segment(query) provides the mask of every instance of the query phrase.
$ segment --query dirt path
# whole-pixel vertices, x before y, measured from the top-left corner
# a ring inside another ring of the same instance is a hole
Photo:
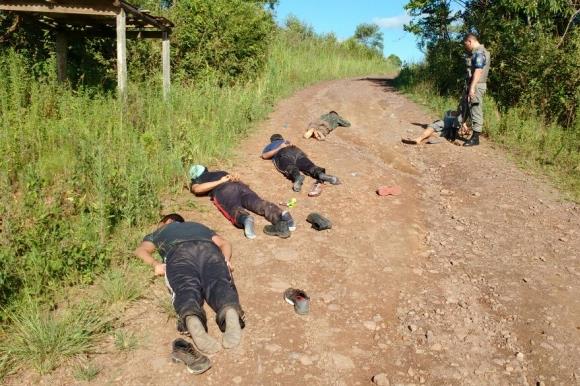
[[[125,354],[100,354],[93,360],[105,368],[92,384],[161,385],[203,384],[208,385],[368,385],[373,374],[385,373],[392,384],[580,384],[580,207],[561,200],[560,195],[546,184],[518,169],[505,155],[486,141],[478,148],[467,149],[443,143],[419,148],[401,145],[399,137],[422,130],[417,125],[436,119],[390,88],[386,79],[329,81],[304,90],[279,104],[275,112],[241,145],[232,164],[223,166],[240,174],[260,195],[277,203],[296,196],[299,204],[292,211],[300,226],[289,240],[272,239],[260,233],[255,241],[246,240],[203,198],[195,198],[185,192],[168,205],[167,210],[178,209],[190,219],[206,222],[234,242],[235,276],[248,321],[241,347],[214,355],[212,369],[201,376],[191,376],[183,367],[169,362],[169,346],[175,337],[174,322],[159,310],[157,296],[164,296],[161,279],[152,287],[155,295],[134,305],[126,326],[140,337],[140,348]],[[343,179],[343,185],[326,188],[319,199],[293,193],[289,182],[276,172],[271,163],[257,157],[273,132],[279,132],[299,145],[318,163]],[[299,136],[309,120],[333,108],[353,122],[351,128],[338,128],[326,142],[306,141]],[[282,299],[282,291],[291,285],[305,289],[312,296],[311,315],[299,317]],[[331,231],[315,232],[303,221],[309,212],[317,210],[326,215],[335,223]],[[377,197],[373,191],[382,184],[401,184],[404,193],[398,197]],[[77,383],[68,370],[44,378],[40,383],[63,384]],[[267,223],[260,218],[257,224],[260,228]],[[210,331],[217,336],[217,328],[212,324]]]

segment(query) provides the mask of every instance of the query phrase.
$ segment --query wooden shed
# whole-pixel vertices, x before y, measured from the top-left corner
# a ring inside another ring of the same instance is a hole
[[[163,17],[151,15],[148,11],[140,9],[123,0],[0,0],[0,10],[13,12],[23,17],[31,18],[56,32],[57,75],[60,81],[66,78],[67,44],[68,37],[78,34],[84,34],[97,37],[116,37],[117,47],[117,77],[119,94],[124,97],[127,90],[127,72],[126,39],[135,37],[161,39],[162,45],[163,94],[166,98],[170,89],[170,49],[169,36],[175,24]]]

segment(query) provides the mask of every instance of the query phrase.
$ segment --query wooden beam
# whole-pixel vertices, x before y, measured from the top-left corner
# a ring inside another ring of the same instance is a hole
[[[64,31],[58,30],[56,34],[56,46],[57,72],[57,78],[60,83],[65,82],[67,78],[67,39],[66,35]]]
[[[124,100],[127,94],[127,73],[126,50],[126,15],[124,9],[120,9],[116,17],[116,28],[117,50],[117,75],[118,85],[117,85],[119,96]]]
[[[166,31],[164,31],[162,41],[162,55],[163,89],[163,97],[165,100],[168,98],[170,90],[170,46],[169,33]]]
[[[36,1],[18,1],[9,3],[5,1],[0,1],[0,10],[8,11],[21,12],[46,13],[72,14],[85,15],[115,16],[117,11],[114,7],[100,6],[81,7],[83,6],[54,5],[49,3],[43,3]]]

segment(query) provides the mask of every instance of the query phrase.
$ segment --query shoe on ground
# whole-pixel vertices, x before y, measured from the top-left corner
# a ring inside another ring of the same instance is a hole
[[[291,288],[288,288],[284,293],[284,298],[286,302],[294,306],[295,312],[300,315],[306,315],[309,311],[309,307],[310,299],[306,293],[303,290]]]
[[[320,214],[315,212],[309,214],[306,220],[307,222],[311,224],[314,229],[319,231],[324,230],[331,229],[332,225],[331,221]]]
[[[304,175],[299,175],[296,179],[293,184],[293,191],[296,192],[300,192],[302,188],[303,183],[305,179]]]
[[[309,197],[315,197],[320,196],[320,195],[322,191],[322,183],[317,181],[318,182],[315,182],[311,190],[308,194]]]
[[[292,232],[294,232],[296,229],[296,224],[294,219],[292,218],[291,214],[287,211],[286,211],[282,213],[281,219],[287,222],[288,224],[288,229]]]
[[[172,346],[172,360],[176,363],[184,363],[186,366],[188,371],[193,374],[201,374],[211,368],[211,363],[208,357],[196,350],[192,344],[183,339],[180,338],[173,341]]]
[[[282,238],[289,238],[291,234],[288,226],[288,222],[283,220],[279,220],[276,224],[266,225],[263,230],[266,235],[279,237]]]

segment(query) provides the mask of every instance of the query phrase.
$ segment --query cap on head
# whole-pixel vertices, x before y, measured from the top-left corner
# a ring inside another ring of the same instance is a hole
[[[280,140],[283,140],[284,139],[282,135],[280,134],[274,134],[270,137],[270,141],[272,142]]]
[[[202,165],[196,164],[198,165],[193,165],[189,170],[189,175],[192,180],[196,179],[202,175],[206,169],[206,167]]]

